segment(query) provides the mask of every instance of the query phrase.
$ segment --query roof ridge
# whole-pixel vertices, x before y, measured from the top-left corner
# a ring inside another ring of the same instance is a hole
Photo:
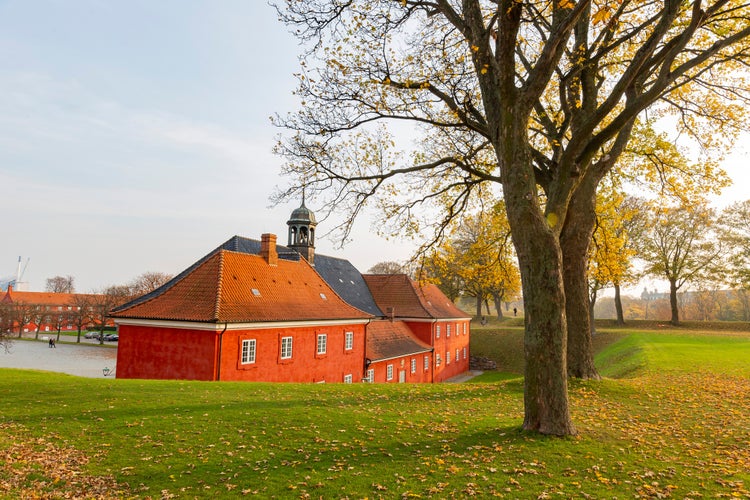
[[[412,290],[417,299],[419,305],[426,314],[430,317],[434,318],[435,316],[432,311],[427,308],[423,300],[423,298],[426,300],[426,297],[423,297],[422,289],[418,286],[416,282],[410,278],[405,272],[403,275],[407,281],[411,290]]]
[[[217,289],[215,294],[216,296],[216,301],[214,305],[214,319],[216,322],[220,318],[221,308],[221,302],[223,290],[224,266],[225,258],[224,260],[226,250],[220,249],[218,253],[219,255],[219,267],[217,275],[217,284],[216,282]]]

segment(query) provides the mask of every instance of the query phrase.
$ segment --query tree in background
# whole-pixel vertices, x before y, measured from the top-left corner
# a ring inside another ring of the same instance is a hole
[[[59,342],[62,328],[66,325],[72,324],[72,321],[75,316],[75,312],[72,308],[71,310],[59,311],[52,311],[49,317],[57,333],[56,340]]]
[[[594,309],[598,291],[610,285],[615,287],[615,301],[618,324],[624,324],[620,294],[620,284],[627,282],[635,281],[631,271],[631,264],[635,251],[632,247],[626,227],[635,216],[635,210],[626,204],[626,197],[621,193],[613,189],[599,191],[597,205],[597,224],[594,232],[589,261],[590,319],[591,331],[594,332]]]
[[[418,281],[425,282],[434,283],[451,301],[456,302],[463,292],[463,283],[460,275],[458,260],[454,254],[454,250],[448,242],[445,242],[438,247],[432,249],[429,254],[423,257],[421,263],[416,272]]]
[[[586,259],[595,224],[595,194],[600,181],[616,166],[641,112],[677,111],[679,128],[690,134],[707,122],[727,131],[744,110],[742,100],[748,98],[742,67],[748,56],[744,40],[750,35],[750,6],[727,1],[682,3],[559,1],[541,2],[464,0],[461,4],[418,0],[345,2],[313,0],[304,2],[288,1],[278,14],[309,47],[299,77],[300,112],[277,122],[293,132],[276,150],[288,158],[286,172],[295,178],[280,198],[297,197],[299,189],[323,199],[324,209],[344,211],[344,239],[357,215],[372,201],[380,204],[390,231],[419,235],[426,227],[434,229],[428,244],[438,241],[484,183],[501,185],[520,267],[526,315],[525,329],[524,428],[548,434],[575,434],[568,407],[566,346],[569,339],[566,317],[588,317]],[[409,121],[422,125],[426,138],[410,166],[395,149],[395,141],[372,124]],[[596,375],[591,351],[580,350],[587,359],[576,362],[576,377]],[[429,209],[423,219],[414,214],[420,205],[439,207],[439,218]],[[580,315],[566,314],[567,299]],[[724,102],[736,103],[731,120]]]
[[[391,274],[406,274],[406,268],[401,264],[397,262],[393,261],[382,261],[384,262],[379,262],[372,266],[367,272],[369,274],[390,275]]]
[[[716,267],[721,264],[722,247],[716,235],[716,213],[703,202],[692,205],[668,206],[656,206],[652,212],[648,231],[640,243],[640,256],[646,263],[645,273],[653,276],[666,279],[670,285],[671,324],[679,325],[678,291],[687,283],[691,282],[696,284],[712,280],[719,272]]]
[[[17,324],[18,328],[18,338],[21,338],[24,332],[24,328],[31,320],[33,316],[34,306],[23,301],[15,301],[15,299],[10,308],[11,321]]]
[[[58,293],[75,293],[75,285],[74,287],[75,278],[70,275],[65,276],[57,276],[50,278],[46,278],[46,284],[45,289],[47,292]]]
[[[737,301],[742,311],[741,315],[742,321],[750,321],[750,200],[736,203],[724,209],[720,221],[723,241],[727,244],[728,254],[729,271],[727,275],[727,281],[737,295]]]
[[[607,188],[599,192],[597,206],[597,225],[594,233],[592,250],[589,265],[589,276],[591,300],[591,311],[590,320],[593,327],[595,301],[598,291],[610,285],[614,287],[615,292],[614,301],[617,324],[624,325],[624,312],[621,296],[621,286],[627,284],[635,284],[641,276],[633,269],[633,261],[637,253],[637,242],[641,238],[646,225],[647,207],[642,199],[628,196],[610,184]]]
[[[91,322],[93,302],[93,296],[85,294],[77,294],[73,296],[73,308],[71,318],[74,324],[77,328],[77,342],[80,343],[82,330],[84,326],[88,326]]]
[[[116,307],[125,303],[128,299],[132,297],[130,288],[127,286],[113,286],[108,287],[103,290],[90,295],[89,318],[91,322],[100,332],[99,339],[101,345],[104,341],[104,331],[110,318],[110,312]]]
[[[0,301],[0,347],[7,353],[12,345],[11,332],[13,324],[13,320],[12,303]]]
[[[461,293],[476,299],[476,317],[482,317],[481,306],[492,298],[498,318],[502,318],[502,304],[512,298],[516,298],[520,291],[520,278],[510,237],[510,232],[503,204],[499,203],[486,211],[480,211],[473,215],[465,215],[448,236],[446,241],[432,252],[425,262],[423,268],[425,276],[429,281],[435,282],[442,291],[454,301]]]
[[[129,296],[134,297],[140,296],[155,290],[173,278],[173,275],[165,273],[152,271],[150,272],[146,272],[133,279],[127,286]]]

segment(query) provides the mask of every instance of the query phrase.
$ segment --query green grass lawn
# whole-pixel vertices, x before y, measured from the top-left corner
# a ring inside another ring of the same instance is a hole
[[[572,438],[550,438],[522,432],[521,330],[515,325],[475,330],[471,350],[499,361],[499,371],[463,384],[421,385],[323,385],[183,382],[91,379],[21,370],[0,369],[0,498],[240,498],[463,498],[468,496],[510,498],[750,498],[750,333],[716,333],[687,330],[602,330],[595,338],[603,381],[570,382],[571,411],[580,434]]]

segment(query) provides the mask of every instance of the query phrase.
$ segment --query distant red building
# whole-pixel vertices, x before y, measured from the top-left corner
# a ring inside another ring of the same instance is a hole
[[[276,235],[265,234],[260,241],[234,236],[161,287],[116,309],[113,314],[119,330],[117,377],[130,378],[266,381],[275,382],[437,382],[468,370],[469,317],[460,311],[434,286],[419,287],[406,276],[390,277],[404,293],[403,302],[370,291],[369,285],[383,282],[379,277],[363,277],[348,261],[314,253],[315,217],[304,205],[293,212],[289,224],[289,246],[276,245]],[[463,332],[448,342],[438,334],[440,328]],[[384,314],[380,305],[409,314]]]
[[[86,330],[92,322],[85,309],[86,304],[92,302],[94,295],[82,294],[18,291],[14,291],[10,285],[0,301],[0,327],[14,332],[27,333],[40,332],[75,331],[80,327]]]

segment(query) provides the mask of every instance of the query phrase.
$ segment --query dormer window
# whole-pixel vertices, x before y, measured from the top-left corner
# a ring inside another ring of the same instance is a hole
[[[321,292],[320,295],[320,296],[323,300],[327,300],[327,298],[325,294]]]
[[[254,288],[252,288],[252,294],[257,297],[260,297],[261,295],[260,291],[258,289]]]

